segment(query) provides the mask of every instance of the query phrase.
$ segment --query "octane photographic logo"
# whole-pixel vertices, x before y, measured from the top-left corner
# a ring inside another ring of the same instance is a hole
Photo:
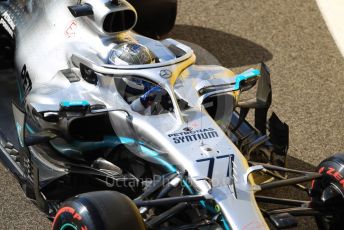
[[[166,184],[171,182],[170,178],[165,176],[157,175],[155,175],[151,178],[135,178],[128,179],[111,176],[107,176],[105,179],[105,183],[106,185],[109,189],[116,188],[125,188],[136,189],[134,188],[145,186],[143,187],[147,188],[154,183],[158,181],[162,182],[162,184]],[[205,179],[209,181],[212,185],[222,185],[226,184],[226,185],[230,183],[229,180],[228,176],[222,176],[224,177],[208,178],[209,177],[203,178],[199,178],[201,179]],[[177,184],[182,183],[187,186],[193,183],[191,179],[186,176],[181,178],[177,176],[177,179],[173,182],[177,187]]]
[[[105,182],[107,187],[110,188],[129,188],[133,189],[139,187],[143,185],[146,187],[149,187],[153,182],[160,181],[164,181],[164,185],[165,184],[168,182],[171,182],[165,177],[163,177],[159,175],[154,175],[153,178],[141,178],[128,180],[123,178],[116,178],[111,176],[107,176]]]

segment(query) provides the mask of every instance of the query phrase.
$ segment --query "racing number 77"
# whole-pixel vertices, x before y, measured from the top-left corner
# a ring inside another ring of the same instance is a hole
[[[196,160],[196,162],[202,162],[209,161],[207,176],[210,179],[212,179],[214,169],[215,161],[226,158],[228,158],[228,163],[226,177],[229,177],[229,172],[230,166],[233,167],[234,155],[232,154],[230,155],[225,155],[214,157],[207,158]]]

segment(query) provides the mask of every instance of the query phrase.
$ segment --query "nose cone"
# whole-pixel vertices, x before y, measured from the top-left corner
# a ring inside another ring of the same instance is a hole
[[[211,194],[221,209],[221,211],[230,226],[230,229],[235,230],[265,230],[269,229],[259,209],[255,200],[253,192],[249,191],[239,188],[236,189],[237,199],[233,193],[233,191],[227,186],[222,187],[213,188]]]

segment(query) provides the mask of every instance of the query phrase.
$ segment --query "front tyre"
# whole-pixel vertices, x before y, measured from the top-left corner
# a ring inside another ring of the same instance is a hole
[[[146,229],[145,228],[143,221],[138,210],[133,202],[126,196],[120,193],[112,191],[99,191],[95,192],[92,192],[79,195],[65,202],[64,203],[59,210],[56,215],[53,222],[52,230],[113,230],[122,229],[125,225],[125,229],[138,230]]]
[[[344,229],[344,153],[339,153],[321,162],[317,168],[318,172],[322,174],[321,178],[314,181],[313,183],[311,192],[312,196],[312,200],[314,203],[318,203],[320,209],[324,216],[316,217],[317,223],[320,229],[324,229],[335,230]]]

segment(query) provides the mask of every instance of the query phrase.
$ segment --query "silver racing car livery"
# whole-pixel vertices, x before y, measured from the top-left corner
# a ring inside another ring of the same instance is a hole
[[[263,63],[238,74],[222,66],[196,64],[196,56],[191,48],[174,39],[160,39],[172,29],[176,16],[177,2],[173,0],[126,1],[119,0],[14,0],[0,2],[0,23],[2,68],[12,68],[17,76],[18,95],[13,98],[12,108],[17,138],[11,138],[6,129],[0,127],[0,155],[3,162],[18,179],[26,195],[53,220],[53,229],[235,229],[239,230],[268,229],[267,220],[278,229],[295,227],[298,214],[315,216],[319,228],[341,229],[341,223],[344,188],[342,181],[344,156],[339,154],[320,163],[319,172],[306,172],[285,168],[288,145],[288,127],[274,113],[267,119],[272,97],[269,68]],[[259,191],[289,185],[297,187],[311,197],[311,201],[300,201],[262,196]],[[256,202],[271,203],[296,207],[292,209],[263,210]],[[242,94],[248,91],[257,91],[252,99],[242,99]],[[253,126],[246,118],[250,109],[255,111]],[[314,180],[310,190],[300,183]],[[288,179],[287,172],[299,175]],[[335,208],[328,209],[335,202]]]

